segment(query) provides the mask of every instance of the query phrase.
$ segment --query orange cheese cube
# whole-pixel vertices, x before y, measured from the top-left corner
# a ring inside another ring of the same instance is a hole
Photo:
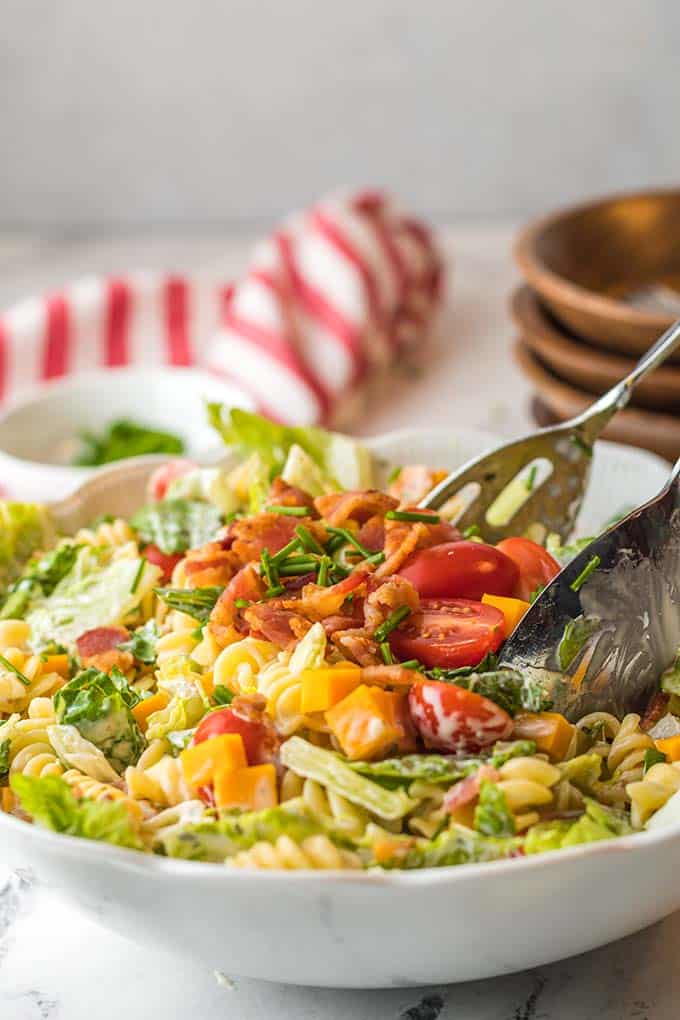
[[[201,676],[200,683],[206,696],[209,697],[213,694],[215,686],[213,674],[213,670],[209,670]]]
[[[164,691],[158,691],[158,692],[140,701],[132,710],[132,714],[142,731],[145,732],[148,726],[149,717],[154,713],[161,710],[166,707],[170,699],[168,694]]]
[[[241,734],[222,734],[210,738],[181,752],[180,756],[185,782],[194,790],[212,783],[218,771],[230,771],[246,768],[247,762]]]
[[[661,738],[654,740],[656,748],[667,757],[668,761],[673,762],[680,761],[680,735],[667,738]]]
[[[1,790],[1,795],[0,806],[3,811],[7,813],[11,813],[14,810],[15,800],[13,792],[9,787],[3,787]]]
[[[513,739],[526,739],[535,741],[537,750],[547,754],[554,760],[561,761],[566,754],[575,732],[575,728],[565,717],[558,713],[548,712],[532,713],[518,713],[514,720]]]
[[[526,612],[530,607],[530,603],[517,598],[505,597],[486,594],[482,596],[482,603],[495,607],[503,614],[504,620],[504,630],[506,639],[510,635]]]
[[[360,685],[360,677],[361,671],[358,666],[349,665],[336,667],[305,670],[300,675],[302,685],[301,694],[301,711],[306,714],[328,710],[343,699]]]
[[[215,802],[218,809],[226,810],[236,809],[257,811],[276,806],[278,801],[277,792],[276,767],[272,764],[264,764],[232,770],[219,768],[214,775],[214,788]]]
[[[398,717],[398,700],[405,696],[361,684],[349,695],[325,713],[326,720],[346,756],[352,760],[375,757],[399,743],[404,731]]]
[[[43,662],[43,673],[47,674],[52,673],[56,673],[66,679],[69,679],[69,657],[67,653],[59,654],[46,655]]]

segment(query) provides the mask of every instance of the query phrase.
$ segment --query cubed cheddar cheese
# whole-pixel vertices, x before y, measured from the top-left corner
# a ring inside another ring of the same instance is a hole
[[[240,734],[222,734],[210,738],[181,752],[180,756],[185,782],[191,789],[196,790],[213,782],[218,771],[223,772],[244,769],[247,765],[247,761],[243,741]]]
[[[513,739],[526,739],[535,741],[537,750],[546,754],[553,760],[560,761],[564,759],[575,732],[575,728],[565,717],[558,713],[547,712],[533,713],[519,713],[514,719]]]
[[[214,792],[216,808],[223,810],[239,809],[249,811],[263,810],[277,805],[277,787],[276,770],[274,764],[264,764],[232,770],[219,768],[216,772],[214,779]]]
[[[215,687],[214,678],[212,670],[208,670],[202,675],[200,682],[204,692],[208,697],[212,696]]]
[[[347,757],[354,760],[377,757],[398,744],[404,737],[404,706],[406,694],[386,691],[374,686],[360,685],[354,691],[325,713],[326,721]]]
[[[530,607],[530,603],[517,598],[505,597],[487,594],[482,596],[482,603],[489,605],[497,609],[503,614],[504,620],[504,630],[506,639],[510,635],[526,612]]]
[[[149,719],[152,714],[165,708],[170,699],[169,695],[162,690],[142,700],[132,708],[132,714],[142,731],[145,732],[148,726]]]
[[[673,762],[680,761],[680,735],[676,735],[668,738],[659,738],[654,741],[656,748],[662,753],[666,755],[668,761]]]
[[[52,673],[56,673],[67,680],[70,674],[69,661],[69,656],[65,653],[54,654],[46,655],[43,661],[43,673],[47,674]]]
[[[1,794],[0,805],[3,811],[10,814],[14,809],[15,801],[14,795],[12,791],[9,787],[3,787],[0,792]]]
[[[301,685],[301,711],[305,714],[326,711],[342,700],[359,686],[361,671],[358,666],[350,665],[306,670],[300,674]]]

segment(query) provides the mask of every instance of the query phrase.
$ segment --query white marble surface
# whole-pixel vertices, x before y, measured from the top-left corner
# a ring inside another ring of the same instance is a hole
[[[178,960],[115,936],[86,921],[33,881],[33,876],[5,876],[0,865],[0,1019],[8,1020],[104,1020],[194,1017],[201,1020],[347,1020],[399,1020],[590,1020],[677,1020],[680,989],[677,955],[680,945],[680,914],[640,934],[593,953],[534,971],[489,981],[431,989],[348,992],[285,987],[238,979],[231,985],[227,952],[221,978],[201,967],[200,961]],[[464,422],[510,434],[528,425],[528,390],[508,355],[513,332],[505,303],[514,278],[509,254],[512,232],[510,228],[450,230],[444,240],[455,261],[444,327],[418,378],[397,379],[392,402],[374,401],[360,426],[368,434],[409,424]],[[216,237],[133,239],[103,242],[53,243],[39,238],[0,236],[0,305],[83,273],[146,265],[163,265],[179,269],[222,268],[226,275],[239,271],[248,243]],[[578,910],[578,903],[564,903],[565,914]],[[426,999],[419,1012],[408,1012]]]

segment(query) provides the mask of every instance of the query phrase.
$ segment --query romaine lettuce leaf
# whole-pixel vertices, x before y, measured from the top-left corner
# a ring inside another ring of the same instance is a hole
[[[536,747],[534,741],[517,741],[509,743],[504,743],[493,750],[492,754],[484,757],[462,758],[451,755],[419,754],[373,762],[365,762],[359,761],[347,762],[348,767],[380,784],[389,788],[400,786],[408,786],[415,781],[437,784],[450,785],[476,772],[484,763],[499,768],[513,757],[530,756],[535,753]]]
[[[634,831],[627,816],[622,812],[605,806],[589,798],[585,798],[585,812],[575,821],[559,820],[540,822],[528,829],[524,842],[524,850],[526,854],[531,854],[608,839],[629,834]]]
[[[468,863],[485,862],[509,857],[521,847],[522,841],[519,837],[500,838],[488,837],[462,826],[453,825],[429,841],[420,841],[405,854],[396,855],[393,862],[382,861],[381,866],[387,868],[396,867],[408,869],[430,867],[456,866]]]
[[[287,835],[296,842],[324,831],[322,824],[288,802],[278,807],[256,812],[225,814],[219,819],[190,824],[165,836],[162,832],[158,836],[168,856],[194,860],[220,862],[242,850],[248,849],[259,841],[275,842],[281,835]]]
[[[551,708],[552,702],[539,682],[515,670],[502,668],[494,671],[473,673],[468,676],[458,676],[452,681],[457,685],[487,698],[500,706],[512,716],[521,711],[540,712]]]
[[[231,471],[224,467],[197,468],[173,480],[167,490],[166,498],[172,500],[179,499],[196,501],[201,500],[211,503],[226,516],[232,515],[245,505],[247,498],[247,490],[245,498],[241,498],[231,480]]]
[[[31,600],[40,595],[49,596],[56,586],[73,568],[80,546],[67,542],[37,559],[29,562],[21,577],[11,585],[6,599],[0,611],[0,619],[19,619],[23,617]]]
[[[187,697],[173,696],[166,706],[149,716],[147,730],[147,739],[151,741],[167,737],[172,733],[179,731],[191,731],[206,713],[206,705],[198,692]]]
[[[159,581],[160,569],[147,561],[136,558],[110,559],[110,551],[83,547],[78,552],[73,569],[58,583],[50,595],[42,595],[32,600],[25,617],[31,628],[33,646],[38,649],[55,641],[72,650],[79,635],[96,627],[117,625],[127,617]]]
[[[104,783],[117,783],[119,779],[118,773],[114,770],[101,750],[94,744],[83,737],[75,726],[70,724],[55,724],[47,727],[47,735],[51,745],[61,761],[90,777]]]
[[[281,748],[281,763],[299,775],[316,780],[324,786],[383,819],[395,820],[407,814],[416,804],[401,789],[389,790],[355,772],[338,754],[315,746],[299,737],[295,736],[286,741]]]
[[[0,778],[8,773],[10,765],[10,750],[11,742],[9,737],[6,737],[0,740]]]
[[[57,721],[63,724],[74,725],[83,737],[99,748],[116,771],[121,774],[127,766],[135,764],[147,744],[130,710],[140,701],[138,694],[128,685],[126,678],[115,668],[110,675],[92,668],[81,672],[58,691],[54,699]]]
[[[77,799],[68,785],[61,777],[49,776],[40,778],[19,774],[11,776],[10,784],[20,803],[22,810],[38,824],[54,831],[84,838],[106,842],[117,846],[143,850],[143,844],[134,829],[131,817],[125,805],[118,801]]]
[[[296,675],[305,670],[321,668],[324,664],[327,642],[326,633],[322,624],[317,621],[297,644],[288,664],[288,668],[291,674]]]
[[[580,790],[587,792],[591,791],[595,783],[599,780],[602,769],[602,759],[600,755],[585,753],[577,756],[567,761],[560,763],[559,767],[563,777],[570,782]]]
[[[38,549],[44,549],[54,545],[57,536],[47,508],[38,504],[34,504],[0,501],[0,597],[4,594],[11,583],[20,576],[27,561]]]
[[[514,817],[509,807],[504,791],[494,783],[484,779],[480,786],[479,799],[474,811],[474,826],[475,830],[485,836],[500,837],[507,837],[514,836],[516,831]]]
[[[156,644],[160,635],[157,623],[154,619],[150,619],[145,624],[134,631],[129,640],[120,643],[117,647],[121,650],[130,652],[137,661],[147,665],[153,665],[156,661]]]
[[[136,529],[143,543],[156,545],[164,554],[171,555],[184,552],[189,549],[201,546],[214,539],[223,523],[222,515],[219,509],[210,503],[183,499],[167,499],[143,507],[131,518],[131,526]]]

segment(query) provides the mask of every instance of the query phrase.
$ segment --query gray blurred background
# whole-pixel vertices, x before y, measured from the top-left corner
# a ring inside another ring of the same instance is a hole
[[[674,0],[372,0],[118,0],[0,0],[0,228],[74,234],[153,227],[257,228],[338,185],[381,184],[394,190],[414,208],[443,222],[516,217],[608,190],[677,182],[680,169],[679,99],[680,3]]]

